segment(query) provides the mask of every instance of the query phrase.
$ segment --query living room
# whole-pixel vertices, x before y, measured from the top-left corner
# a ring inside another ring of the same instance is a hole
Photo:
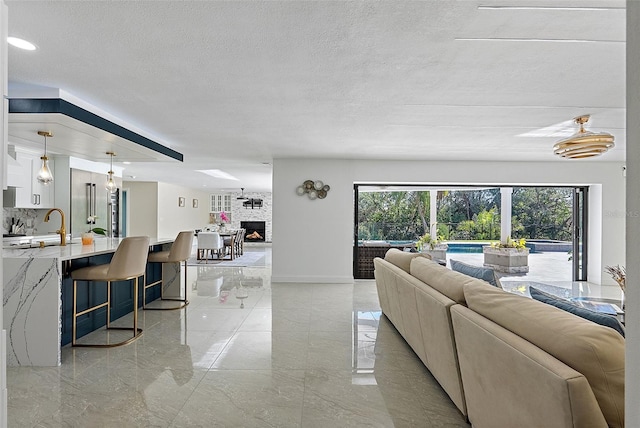
[[[126,12],[110,12],[107,5],[34,5],[6,1],[15,12],[12,29],[32,21],[51,53],[54,45],[61,47],[55,61],[11,53],[10,77],[36,84],[64,86],[134,120],[192,153],[182,172],[201,187],[201,173],[191,173],[215,163],[233,168],[240,164],[235,151],[253,153],[249,168],[273,162],[273,282],[297,283],[303,300],[311,297],[307,284],[323,282],[339,301],[343,296],[334,284],[352,284],[353,183],[394,183],[460,185],[579,185],[590,187],[589,281],[611,283],[604,266],[626,264],[630,284],[640,279],[638,260],[640,157],[638,116],[640,100],[632,88],[640,88],[640,64],[637,57],[640,8],[635,2],[563,2],[567,10],[549,12],[544,4],[536,11],[509,10],[502,4],[483,5],[477,2],[458,2],[449,9],[441,1],[400,5],[397,13],[390,13],[391,4],[330,4],[326,9],[293,3],[291,7],[300,13],[292,18],[283,3],[272,4],[238,5],[241,13],[228,13],[226,5],[185,4],[185,10],[172,10],[169,2],[157,5],[158,21],[140,34],[146,47],[154,47],[158,30],[173,21],[179,29],[221,28],[221,34],[210,38],[198,36],[164,44],[160,51],[121,55],[132,39],[130,30],[117,31],[124,15],[129,25],[145,5],[128,2]],[[596,162],[554,159],[552,144],[561,137],[520,138],[520,133],[567,121],[586,110],[594,115],[591,130],[605,129],[616,135],[616,147]],[[630,286],[627,296],[627,360],[638,361],[640,290]],[[78,64],[62,52],[86,53],[84,46],[68,46],[66,39],[86,40],[97,30],[108,43],[85,48],[100,55],[115,52],[111,58],[89,61],[76,77],[64,64]],[[296,188],[306,180],[321,180],[332,188],[325,198],[312,200],[296,195]],[[640,372],[631,365],[627,371],[627,403],[640,401]],[[190,46],[193,40],[203,41],[189,55],[179,50],[171,64],[153,63],[152,58],[167,58],[168,46]],[[189,58],[213,59],[196,76],[178,66]],[[447,42],[446,50],[430,51],[421,48],[426,38],[440,42],[448,36],[474,40]],[[154,181],[181,179],[171,165],[148,172]],[[231,40],[225,23],[238,21],[254,29]],[[429,67],[448,69],[458,79],[428,78],[421,71]],[[640,425],[640,407],[627,405],[627,426]],[[601,20],[596,15],[616,13],[626,10],[626,45],[623,19]],[[258,62],[235,62],[230,52],[243,52]],[[210,7],[221,13],[185,15],[198,7]],[[548,34],[556,42],[526,39],[523,35]],[[194,108],[172,109],[184,101],[201,100]],[[140,70],[128,85],[125,71],[136,67]],[[192,92],[184,92],[182,82],[198,82]],[[331,62],[336,51],[348,59],[338,64]],[[545,46],[545,55],[532,54],[532,46]],[[496,139],[495,129],[500,127],[509,138]],[[563,75],[559,83],[550,77],[549,69]],[[386,82],[395,77],[402,83],[390,88]],[[622,58],[627,50],[627,65],[609,57]],[[392,41],[378,52],[382,38]],[[262,16],[277,18],[269,24],[262,22]],[[143,86],[144,81],[158,81],[158,86]],[[325,32],[322,23],[337,23]],[[432,14],[423,14],[422,7],[431,7]],[[219,181],[208,189],[225,188]],[[290,55],[300,59],[292,68]],[[65,29],[78,29],[72,38]],[[399,59],[386,54],[401,51]],[[578,33],[591,41],[574,39]],[[317,55],[330,61],[316,63]],[[599,66],[577,66],[589,61]],[[49,22],[61,25],[49,31]],[[279,143],[267,149],[265,141]],[[597,79],[585,77],[595,70]],[[78,19],[75,26],[64,19]],[[318,64],[312,72],[306,64]],[[310,81],[297,80],[308,74]],[[452,104],[448,96],[459,96]]]

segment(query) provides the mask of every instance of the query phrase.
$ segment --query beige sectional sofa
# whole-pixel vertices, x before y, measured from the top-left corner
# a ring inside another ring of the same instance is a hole
[[[466,415],[473,426],[481,428],[522,427],[624,427],[624,339],[615,331],[540,302],[504,291],[485,282],[451,270],[416,254],[390,250],[384,258],[374,259],[377,290],[382,310],[437,380],[461,412]]]

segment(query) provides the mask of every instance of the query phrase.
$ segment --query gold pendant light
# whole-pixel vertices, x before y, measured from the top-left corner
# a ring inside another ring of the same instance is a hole
[[[37,181],[45,185],[50,184],[53,180],[53,176],[51,171],[48,165],[47,148],[46,142],[47,137],[53,137],[52,132],[48,131],[38,131],[38,135],[44,136],[44,155],[40,158],[42,162],[40,169],[37,175]]]
[[[113,178],[114,171],[113,170],[113,158],[116,154],[113,152],[106,152],[107,155],[110,155],[110,169],[108,172],[108,178],[105,187],[110,193],[115,193],[117,189],[117,186]]]
[[[575,123],[579,125],[579,131],[570,137],[557,142],[554,146],[554,153],[562,157],[572,159],[580,159],[598,156],[606,152],[611,148],[615,146],[614,141],[614,137],[610,134],[603,132],[593,132],[584,130],[584,124],[589,121],[590,115],[585,115],[574,118]]]

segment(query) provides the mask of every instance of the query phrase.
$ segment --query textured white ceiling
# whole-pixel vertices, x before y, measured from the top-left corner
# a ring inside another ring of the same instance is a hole
[[[625,4],[623,0],[566,1],[562,0],[362,2],[271,1],[77,2],[9,1],[9,34],[27,39],[39,46],[36,52],[9,49],[9,81],[60,88],[155,136],[160,142],[184,154],[185,162],[126,165],[125,175],[136,175],[138,180],[159,180],[196,187],[268,190],[271,186],[271,162],[274,157],[304,157],[371,159],[555,160],[551,148],[558,137],[528,137],[521,134],[568,121],[579,114],[592,113],[590,127],[615,134],[617,147],[600,160],[625,160]],[[614,8],[606,10],[484,10],[478,5],[581,6]],[[455,40],[463,38],[540,39],[590,40],[595,42],[505,41]],[[198,173],[196,169],[221,169],[239,180],[218,180]]]

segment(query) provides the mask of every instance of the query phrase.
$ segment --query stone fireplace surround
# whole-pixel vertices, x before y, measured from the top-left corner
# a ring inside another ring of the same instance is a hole
[[[265,242],[270,243],[272,238],[271,234],[272,226],[272,194],[269,192],[254,192],[245,190],[244,197],[249,198],[263,199],[263,207],[254,209],[242,207],[244,200],[236,198],[242,195],[239,189],[237,192],[231,192],[231,221],[229,227],[233,229],[241,227],[242,222],[265,222],[265,241],[246,241],[249,243],[253,242],[260,243]]]

